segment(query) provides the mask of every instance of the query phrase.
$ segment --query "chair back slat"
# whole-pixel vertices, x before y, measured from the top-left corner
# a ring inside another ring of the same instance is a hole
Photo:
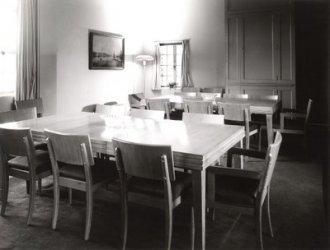
[[[97,104],[96,107],[95,113],[106,115],[123,116],[127,114],[127,108],[126,106],[121,104],[109,105],[103,105]]]
[[[230,121],[245,121],[246,119],[247,118],[249,122],[251,120],[250,109],[250,105],[246,103],[224,103],[220,102],[219,104],[218,102],[218,109],[220,114],[224,114],[224,119]],[[245,115],[245,110],[247,110],[247,116],[246,118]]]
[[[104,105],[109,105],[109,106],[113,105],[117,105],[118,104],[117,101],[108,101],[110,102],[105,102]]]
[[[84,158],[82,154],[82,145],[84,144],[86,148],[88,160],[89,165],[94,165],[94,161],[92,151],[90,139],[88,135],[80,135],[64,134],[48,130],[45,130],[45,133],[48,139],[54,154],[54,159],[59,162],[76,165],[84,165]]]
[[[245,100],[248,99],[249,95],[247,94],[225,94],[224,93],[223,98],[228,99],[241,99]]]
[[[91,104],[86,106],[85,105],[82,109],[82,112],[89,112],[93,113],[97,110],[96,109],[97,104]]]
[[[37,111],[36,107],[31,107],[33,108],[27,108],[16,110],[9,111],[5,112],[0,112],[0,123],[14,122],[31,119],[36,119],[37,117]]]
[[[27,138],[30,147],[29,147],[32,151],[34,150],[32,136],[30,129],[25,128],[23,129],[18,129],[0,128],[0,146],[3,151],[4,152],[9,155],[20,156],[28,156],[28,154],[26,146],[23,138]],[[30,153],[34,154],[34,151]]]
[[[197,92],[195,93],[200,92],[201,89],[197,87],[183,87],[182,90],[182,92]]]
[[[139,118],[148,119],[158,120],[159,121],[164,120],[165,114],[165,112],[160,110],[153,110],[135,109],[131,109],[130,112],[130,116]]]
[[[144,94],[142,93],[136,93],[134,94],[129,94],[128,97],[128,101],[131,108],[135,105],[139,105],[142,99],[144,99]]]
[[[220,98],[221,97],[224,91],[224,89],[222,88],[216,87],[212,87],[214,88],[205,88],[201,89],[201,92],[206,93],[214,93],[221,94]]]
[[[279,96],[277,95],[250,95],[249,94],[248,99],[255,100],[270,101],[279,101]]]
[[[14,110],[15,106],[14,105],[14,97],[12,96],[1,96],[0,99],[0,112],[4,112],[12,110]]]
[[[192,113],[196,113],[211,114],[212,112],[212,101],[205,101],[193,100],[189,100],[185,99],[184,102],[184,111],[187,112]]]
[[[276,163],[282,140],[282,136],[280,132],[277,132],[275,138],[274,143],[270,145],[269,145],[266,156],[266,165],[264,169],[263,176],[259,186],[259,192],[262,203],[263,202],[267,194],[268,190],[272,177]]]
[[[169,119],[170,109],[170,100],[167,98],[162,98],[158,99],[146,99],[146,105],[148,110],[158,110],[165,111],[166,117],[168,119]]]
[[[41,98],[37,98],[39,99],[35,99],[20,101],[15,101],[16,109],[20,109],[31,108],[36,107],[38,117],[41,117],[43,113],[44,109],[43,108],[43,102]]]
[[[224,115],[209,114],[191,113],[183,112],[183,116],[182,118],[183,122],[188,123],[186,124],[195,123],[206,123],[218,125],[223,125],[224,123]]]
[[[134,143],[122,140],[117,138],[113,138],[112,141],[114,149],[116,153],[116,159],[118,168],[123,167],[120,170],[125,172],[127,175],[140,177],[149,179],[154,180],[163,180],[162,163],[162,156],[166,156],[168,165],[169,177],[171,181],[175,180],[173,157],[171,146],[167,145],[151,145]],[[122,162],[122,166],[119,165],[118,162]]]

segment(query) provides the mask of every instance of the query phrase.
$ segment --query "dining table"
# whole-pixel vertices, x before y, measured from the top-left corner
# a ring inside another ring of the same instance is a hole
[[[30,128],[32,133],[33,139],[37,141],[43,141],[46,139],[44,129],[71,134],[87,134],[90,136],[93,153],[101,153],[113,156],[114,152],[112,144],[112,138],[115,137],[139,143],[154,144],[171,145],[173,153],[174,163],[176,167],[190,170],[192,174],[193,200],[195,223],[195,245],[196,249],[205,249],[206,186],[206,169],[224,154],[232,147],[242,140],[245,134],[243,127],[239,126],[207,124],[193,123],[188,124],[181,121],[167,120],[158,121],[147,119],[136,118],[129,116],[110,116],[93,113],[83,112],[69,114],[61,114],[49,116],[45,116],[40,118],[11,123],[1,124],[0,127],[19,128]]]
[[[198,96],[197,94],[197,99],[200,99],[208,101],[212,100],[215,107],[216,107],[217,103],[244,103],[249,104],[250,108],[250,114],[261,114],[266,116],[267,138],[268,146],[273,142],[274,135],[273,128],[273,117],[276,112],[280,109],[281,105],[281,100],[267,100],[254,98],[254,99],[222,98],[210,98],[210,96],[202,96],[204,95]],[[150,99],[169,99],[169,102],[173,104],[173,105],[178,104],[183,104],[187,97],[183,95],[177,95],[171,94],[169,95],[162,95],[149,98]],[[190,100],[193,100],[195,98],[189,97]]]

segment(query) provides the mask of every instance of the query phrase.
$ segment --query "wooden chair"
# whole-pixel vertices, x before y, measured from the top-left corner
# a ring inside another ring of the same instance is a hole
[[[5,112],[0,112],[0,123],[14,122],[31,119],[36,119],[37,117],[37,111],[36,107],[31,107],[33,108],[27,108],[16,110],[9,111]]]
[[[170,114],[171,108],[169,99],[165,98],[161,98],[163,99],[146,99],[146,106],[148,110],[159,110],[164,111],[166,115],[166,119],[170,119]]]
[[[256,228],[256,235],[260,248],[263,249],[262,226],[262,208],[265,201],[266,203],[268,223],[270,234],[273,238],[273,233],[270,214],[270,185],[282,139],[281,133],[277,132],[274,142],[268,148],[267,153],[236,148],[229,150],[228,157],[227,168],[223,167],[208,167],[207,172],[208,189],[207,196],[207,207],[212,209],[212,217],[214,221],[214,208],[222,207],[225,205],[250,208],[254,209]],[[230,168],[233,154],[245,155],[251,157],[265,159],[265,165],[261,172]]]
[[[275,132],[279,131],[283,134],[291,134],[302,135],[303,137],[303,144],[305,149],[307,146],[307,132],[310,115],[313,101],[309,99],[305,113],[300,113],[296,111],[298,110],[289,110],[285,112],[281,112],[280,115],[280,124],[275,124],[273,128],[274,133]],[[285,121],[286,119],[297,120],[302,120],[302,121],[299,125],[295,124],[295,126],[286,126]],[[261,147],[261,138],[262,132],[263,130],[267,130],[267,126],[261,126],[259,134],[259,150]]]
[[[40,117],[42,116],[43,112],[43,102],[41,98],[37,98],[39,99],[35,99],[20,101],[16,101],[15,104],[17,110],[21,109],[28,108],[36,107],[37,111],[37,116]]]
[[[16,99],[12,96],[1,96],[0,99],[0,112],[4,112],[8,111],[13,110],[15,109],[14,100]]]
[[[218,110],[220,114],[224,114],[225,124],[236,125],[240,125],[245,127],[245,148],[248,149],[250,148],[250,136],[258,133],[258,127],[250,122],[251,120],[250,108],[249,104],[241,103],[218,103]]]
[[[109,106],[113,105],[117,105],[118,104],[117,101],[110,101],[103,104],[105,105],[109,105]]]
[[[223,125],[224,123],[224,115],[207,114],[195,113],[190,113],[184,112],[183,114],[182,121],[188,124],[193,123],[206,123],[219,125]]]
[[[107,105],[103,105],[97,104],[96,106],[95,113],[106,115],[123,116],[127,114],[127,108],[125,105],[121,104]]]
[[[140,103],[142,102],[141,101],[145,99],[144,93],[137,93],[133,94],[129,94],[128,97],[128,101],[131,109],[132,108],[136,108],[145,109],[145,105]]]
[[[147,119],[151,119],[159,121],[164,120],[165,114],[165,112],[164,111],[156,110],[151,110],[135,109],[131,109],[130,112],[130,116],[140,118]]]
[[[13,176],[27,181],[27,187],[29,190],[29,207],[27,220],[27,224],[31,226],[32,217],[34,209],[34,202],[36,187],[35,188],[36,181],[48,176],[52,174],[49,156],[47,151],[40,150],[36,150],[33,144],[32,135],[30,129],[16,129],[0,128],[0,154],[3,178],[2,179],[4,182],[1,196],[2,200],[1,215],[4,215],[6,209],[7,203],[9,184],[9,176]],[[40,193],[40,186],[39,191]]]
[[[69,199],[71,204],[72,195],[71,190],[74,189],[86,192],[86,219],[84,239],[88,240],[90,236],[90,232],[93,210],[93,192],[102,185],[106,184],[107,182],[118,178],[118,173],[113,162],[107,161],[100,159],[94,159],[93,157],[90,139],[88,135],[79,135],[63,134],[47,130],[45,130],[45,133],[48,138],[47,141],[48,149],[52,165],[54,192],[54,208],[52,222],[52,227],[55,231],[57,224],[59,210],[60,190],[60,186],[65,187],[69,189]]]
[[[173,156],[171,146],[165,145],[151,145],[128,142],[114,137],[112,141],[115,152],[117,167],[119,171],[121,191],[122,221],[122,248],[126,249],[128,221],[128,201],[133,201],[140,204],[164,209],[166,217],[165,222],[166,226],[165,237],[165,249],[170,249],[172,236],[172,210],[180,204],[182,200],[182,195],[185,190],[191,186],[191,175],[186,173],[174,171]],[[194,233],[193,212],[192,214],[192,236]]]
[[[196,92],[196,93],[200,92],[201,88],[195,87],[182,87],[182,92]]]
[[[213,114],[213,106],[212,101],[208,101],[184,99],[184,112],[195,113]]]

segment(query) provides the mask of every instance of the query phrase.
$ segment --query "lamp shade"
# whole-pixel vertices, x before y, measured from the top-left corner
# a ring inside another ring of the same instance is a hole
[[[154,60],[153,56],[149,55],[139,55],[135,57],[136,61],[153,61]]]

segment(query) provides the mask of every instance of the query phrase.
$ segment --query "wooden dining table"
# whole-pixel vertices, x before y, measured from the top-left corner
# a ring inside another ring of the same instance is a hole
[[[152,144],[156,144],[171,145],[174,157],[174,163],[178,168],[189,169],[192,173],[194,214],[195,218],[195,245],[197,249],[205,249],[205,222],[206,200],[206,170],[208,166],[214,162],[229,149],[242,140],[244,136],[244,128],[239,126],[203,124],[187,124],[181,121],[166,120],[158,121],[147,119],[134,118],[129,116],[116,117],[110,116],[105,116],[93,113],[87,113],[82,112],[74,114],[46,116],[41,118],[5,124],[1,124],[0,126],[15,128],[21,128],[26,127],[31,128],[33,139],[37,141],[41,141],[45,140],[44,128],[65,133],[78,134],[88,134],[91,139],[92,149],[94,153],[102,153],[110,155],[114,155],[114,150],[112,144],[112,138],[117,137],[134,142]]]
[[[251,114],[261,114],[266,116],[267,136],[268,145],[272,143],[274,134],[273,131],[273,115],[280,109],[281,105],[280,101],[269,100],[253,99],[248,99],[226,98],[221,98],[216,100],[218,101],[212,100],[216,106],[216,102],[233,103],[245,103],[250,105],[250,110]],[[160,96],[153,97],[149,99],[160,99],[162,98],[169,99],[170,103],[175,104],[182,104],[186,97],[181,95],[162,95]],[[203,100],[211,100],[208,98],[204,99],[202,95]],[[191,97],[188,99],[192,99]]]

